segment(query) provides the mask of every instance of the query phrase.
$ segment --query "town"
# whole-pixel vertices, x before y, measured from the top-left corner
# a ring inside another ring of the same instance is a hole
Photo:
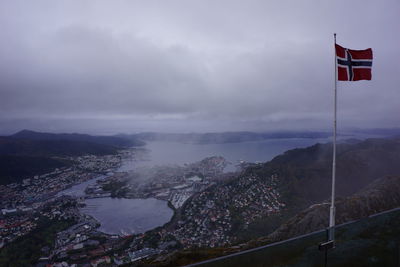
[[[179,208],[193,195],[211,186],[222,179],[226,179],[226,174],[224,177],[223,172],[228,163],[223,157],[209,157],[198,162],[187,164],[183,166],[175,165],[144,167],[128,172],[118,172],[104,179],[99,180],[96,184],[92,185],[85,190],[86,194],[86,198],[113,196],[128,198],[147,198],[152,197],[170,202],[175,209]]]
[[[102,173],[106,173],[118,167],[121,162],[121,155],[117,155],[95,156],[92,155],[88,156],[83,156],[75,158],[68,158],[76,163],[73,167],[61,169],[57,169],[50,173],[42,175],[36,175],[31,178],[24,179],[22,183],[14,183],[6,185],[0,185],[0,196],[1,218],[0,222],[1,228],[1,237],[0,247],[12,241],[16,238],[24,235],[30,232],[34,228],[36,216],[32,216],[38,212],[41,215],[51,218],[57,216],[62,218],[71,216],[68,210],[63,210],[64,198],[57,198],[58,192],[72,186],[92,179]],[[41,212],[48,204],[53,202],[57,202],[51,214]]]
[[[0,248],[5,247],[35,231],[39,231],[46,225],[57,225],[52,245],[45,245],[40,248],[40,262],[56,266],[97,266],[101,264],[115,266],[165,254],[180,248],[230,246],[236,242],[234,231],[240,227],[244,228],[261,216],[277,213],[285,207],[276,188],[277,176],[266,177],[269,183],[259,182],[259,178],[237,172],[227,173],[223,171],[229,163],[222,157],[215,156],[181,166],[177,165],[142,167],[120,171],[122,163],[136,158],[143,159],[143,151],[123,150],[117,155],[95,156],[89,155],[67,159],[74,162],[73,166],[25,179],[21,182],[0,186],[1,215],[0,220]],[[80,208],[85,205],[85,199],[106,197],[133,198],[154,198],[167,201],[170,208],[174,210],[174,215],[170,222],[163,226],[143,233],[131,234],[107,234],[98,230],[100,223],[94,218],[82,212]],[[83,184],[88,181],[96,181],[86,186],[82,196],[64,195],[59,193],[75,185]],[[233,187],[228,181],[240,178],[240,186]],[[249,166],[247,162],[240,162],[238,167]],[[244,221],[237,221],[239,211]]]
[[[176,238],[186,247],[212,247],[229,245],[235,242],[236,237],[235,232],[241,227],[245,228],[258,218],[279,212],[285,205],[280,199],[280,195],[275,189],[277,178],[276,174],[266,178],[270,181],[267,183],[260,182],[255,176],[247,175],[239,177],[240,181],[239,185],[234,187],[228,183],[224,185],[215,187],[211,190],[202,192],[182,210],[181,219],[174,231]],[[243,221],[237,221],[239,212]]]

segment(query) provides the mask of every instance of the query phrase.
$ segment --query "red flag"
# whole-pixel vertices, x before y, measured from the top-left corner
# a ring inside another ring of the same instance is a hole
[[[371,47],[365,50],[353,50],[341,47],[340,45],[335,44],[336,51],[336,55],[338,71],[338,81],[350,81],[367,80],[371,80],[371,72],[373,55]]]

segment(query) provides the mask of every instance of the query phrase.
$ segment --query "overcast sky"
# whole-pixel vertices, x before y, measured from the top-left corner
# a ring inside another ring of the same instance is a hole
[[[322,1],[295,1],[211,0],[75,1],[33,1],[1,0],[0,7],[0,134],[8,134],[24,128],[43,131],[103,133],[155,131],[168,132],[210,132],[242,130],[258,131],[275,130],[331,130],[333,112],[334,64],[333,33],[336,32],[339,45],[353,49],[373,48],[373,81],[339,82],[338,129],[352,128],[400,127],[400,30],[400,0]]]

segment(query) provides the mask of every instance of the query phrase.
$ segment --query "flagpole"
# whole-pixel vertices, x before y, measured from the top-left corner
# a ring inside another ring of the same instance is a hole
[[[329,239],[330,241],[334,241],[334,236],[335,218],[335,191],[336,169],[336,139],[337,117],[337,65],[336,52],[336,48],[335,46],[334,52],[335,50],[335,76],[334,83],[335,81],[334,88],[334,111],[333,134],[333,151],[332,174],[332,187],[330,212],[329,227]],[[334,33],[334,44],[336,45],[336,33]]]

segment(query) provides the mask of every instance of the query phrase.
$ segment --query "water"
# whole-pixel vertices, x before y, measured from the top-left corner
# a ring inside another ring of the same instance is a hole
[[[90,185],[92,185],[96,183],[98,179],[99,180],[104,178],[107,176],[102,175],[97,177],[73,186],[64,190],[59,192],[56,197],[60,196],[65,195],[76,197],[84,197],[85,195],[85,189]]]
[[[145,199],[127,199],[104,197],[106,198],[85,199],[86,206],[80,209],[82,212],[95,218],[101,225],[98,229],[99,231],[110,234],[125,234],[141,233],[163,225],[169,221],[173,215],[173,210],[169,208],[166,201],[151,198]],[[103,175],[87,181],[73,186],[58,193],[57,196],[68,195],[76,197],[81,197],[85,196],[85,190],[87,186],[94,184],[100,179],[104,179]]]
[[[95,218],[101,225],[98,229],[99,231],[110,234],[120,234],[124,235],[129,234],[136,234],[145,232],[169,222],[173,215],[173,210],[169,208],[166,201],[151,198],[145,199],[127,199],[104,197],[106,198],[85,199],[86,206],[80,209],[82,212]],[[85,190],[87,186],[95,184],[99,180],[104,178],[106,176],[102,175],[95,178],[73,186],[58,193],[57,196],[67,195],[77,197],[81,197],[85,196]]]
[[[306,147],[319,142],[324,143],[328,142],[328,139],[294,138],[286,139],[272,139],[260,141],[236,143],[214,144],[192,144],[173,142],[161,142],[159,141],[147,142],[146,148],[149,150],[149,161],[132,161],[128,160],[124,162],[121,171],[128,171],[140,166],[149,166],[171,164],[181,164],[195,162],[211,156],[222,156],[230,162],[236,164],[240,160],[251,162],[265,162],[270,160],[276,156],[290,149]]]
[[[250,162],[264,162],[270,160],[274,157],[290,149],[309,146],[319,142],[327,142],[327,139],[310,139],[293,138],[289,139],[275,139],[253,142],[218,144],[187,144],[172,142],[148,142],[145,148],[148,150],[148,160],[145,161],[125,160],[118,171],[128,171],[140,166],[149,166],[169,164],[180,164],[196,162],[206,157],[215,156],[222,156],[231,162],[235,164],[240,160],[244,160]],[[86,206],[80,210],[84,213],[90,215],[97,219],[101,224],[99,230],[106,233],[113,234],[122,234],[141,233],[167,223],[173,215],[173,211],[168,207],[166,201],[151,198],[145,199],[122,199],[106,197],[107,198],[85,199]],[[106,176],[100,176],[96,178],[74,186],[59,193],[58,195],[84,196],[84,191],[87,186],[95,183]]]
[[[168,202],[152,198],[144,199],[132,199],[110,198],[96,198],[85,200],[86,206],[80,210],[86,214],[90,215],[98,220],[101,224],[98,230],[110,234],[135,234],[142,233],[167,223],[173,217],[173,211],[167,205]]]

